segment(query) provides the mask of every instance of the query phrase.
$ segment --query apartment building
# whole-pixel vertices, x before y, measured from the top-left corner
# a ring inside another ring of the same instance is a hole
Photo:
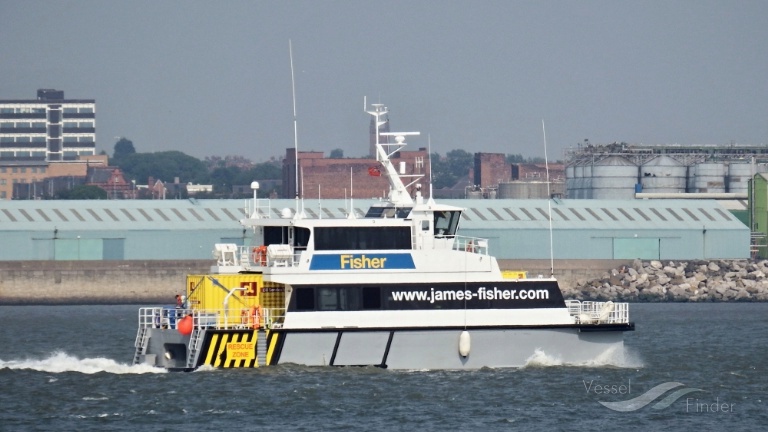
[[[50,166],[71,163],[81,166],[87,165],[83,160],[95,155],[96,139],[95,126],[96,108],[94,99],[65,99],[63,90],[38,89],[36,99],[24,100],[0,100],[0,199],[13,199],[13,185],[19,183],[34,183],[53,176]],[[80,170],[76,169],[78,175]]]

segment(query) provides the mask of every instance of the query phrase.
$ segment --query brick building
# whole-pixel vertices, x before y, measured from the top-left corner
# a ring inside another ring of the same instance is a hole
[[[86,184],[90,169],[107,167],[109,158],[105,155],[95,155],[91,156],[81,156],[78,160],[44,163],[29,162],[25,163],[16,163],[9,165],[0,165],[0,199],[40,199],[54,196],[58,191],[71,189],[76,186]]]
[[[93,167],[89,169],[87,177],[87,185],[97,186],[106,191],[108,199],[136,199],[136,189],[134,183],[126,181],[121,168],[105,166],[103,167]]]
[[[478,186],[481,188],[496,187],[499,183],[508,182],[510,179],[510,166],[506,162],[506,155],[495,153],[474,153],[474,164],[473,177],[474,186]]]
[[[385,177],[381,176],[379,170],[382,165],[373,158],[347,158],[337,159],[325,158],[322,152],[306,151],[298,151],[299,177],[300,195],[305,198],[341,199],[346,198],[373,198],[386,197],[389,192],[389,187]],[[408,189],[415,196],[416,184],[421,184],[425,191],[429,180],[428,153],[426,147],[415,151],[400,151],[394,154],[391,160],[400,173],[413,177],[403,179],[406,185],[416,180]],[[294,198],[296,193],[296,154],[294,148],[287,148],[283,165],[282,198]],[[419,175],[425,176],[421,179],[415,180]]]
[[[547,166],[543,163],[539,163],[535,164],[511,164],[511,176],[510,180],[517,181],[546,181],[547,177]],[[549,163],[549,178],[551,182],[562,183],[565,179],[565,168],[563,163]]]

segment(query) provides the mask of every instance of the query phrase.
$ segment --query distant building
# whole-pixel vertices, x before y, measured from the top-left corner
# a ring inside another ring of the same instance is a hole
[[[482,188],[494,187],[503,182],[509,181],[511,173],[510,166],[506,162],[506,155],[499,153],[478,153],[474,153],[474,186]]]
[[[506,155],[498,153],[474,153],[474,167],[472,171],[473,184],[467,187],[464,198],[475,199],[527,199],[557,197],[562,197],[564,193],[564,165],[560,163],[541,164],[523,163],[507,164]]]
[[[605,144],[594,144],[586,143],[565,151],[567,197],[578,199],[652,199],[657,198],[706,199],[747,199],[749,180],[757,173],[768,172],[768,146],[761,144],[709,144],[691,145],[669,144],[656,145],[619,143]]]
[[[31,161],[44,162],[75,160],[80,156],[95,155],[95,99],[64,99],[64,91],[42,89],[37,91],[37,100],[0,100],[0,162],[27,162]]]
[[[13,198],[14,184],[38,183],[49,177],[55,177],[59,174],[85,176],[90,157],[95,156],[95,99],[65,99],[63,90],[41,89],[37,91],[37,99],[25,100],[0,100],[0,200]],[[71,169],[62,167],[54,168],[54,164],[74,163],[73,170],[78,173],[70,173]],[[34,185],[31,190],[37,189]]]
[[[381,164],[374,158],[351,158],[335,159],[325,158],[322,152],[298,151],[299,195],[306,198],[342,199],[351,197],[356,198],[379,198],[388,196],[389,186],[385,177],[380,174]],[[406,185],[412,182],[408,188],[414,197],[417,185],[421,185],[425,197],[429,178],[428,153],[426,147],[415,151],[399,151],[390,159],[398,171],[408,177],[403,179]],[[282,198],[294,198],[296,194],[296,150],[288,147],[283,164]]]
[[[97,186],[106,191],[108,199],[136,199],[136,190],[134,184],[126,180],[121,169],[117,167],[92,167],[88,171],[87,185]]]

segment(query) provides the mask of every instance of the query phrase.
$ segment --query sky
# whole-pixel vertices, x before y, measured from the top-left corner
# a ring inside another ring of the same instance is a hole
[[[562,159],[564,150],[588,139],[591,143],[696,144],[768,144],[768,2],[760,0],[532,1],[501,0],[279,1],[140,0],[124,1],[80,0],[0,0],[0,99],[34,99],[38,88],[62,89],[67,99],[96,99],[97,150],[111,154],[118,137],[130,138],[138,152],[181,151],[195,157],[238,155],[259,162],[285,156],[285,149],[294,146],[294,121],[289,40],[292,47],[299,150],[330,152],[340,148],[348,158],[367,155],[369,116],[363,112],[363,99],[388,106],[391,131],[421,131],[421,136],[408,138],[410,150],[426,147],[443,155],[454,149]]]

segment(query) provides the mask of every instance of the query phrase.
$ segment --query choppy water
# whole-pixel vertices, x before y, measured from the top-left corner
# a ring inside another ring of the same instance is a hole
[[[463,371],[390,371],[373,368],[311,368],[283,366],[250,370],[202,370],[191,373],[168,373],[147,366],[131,366],[138,306],[52,306],[0,307],[0,430],[145,430],[505,430],[558,430],[581,431],[610,430],[759,430],[768,423],[768,304],[632,304],[630,313],[638,329],[626,335],[626,350],[582,365],[566,365],[542,352],[533,353],[526,367],[518,369]],[[599,403],[636,399],[657,386],[674,381],[681,384],[674,390],[691,391],[677,399],[673,389],[662,393],[645,407],[629,412],[613,411]]]

